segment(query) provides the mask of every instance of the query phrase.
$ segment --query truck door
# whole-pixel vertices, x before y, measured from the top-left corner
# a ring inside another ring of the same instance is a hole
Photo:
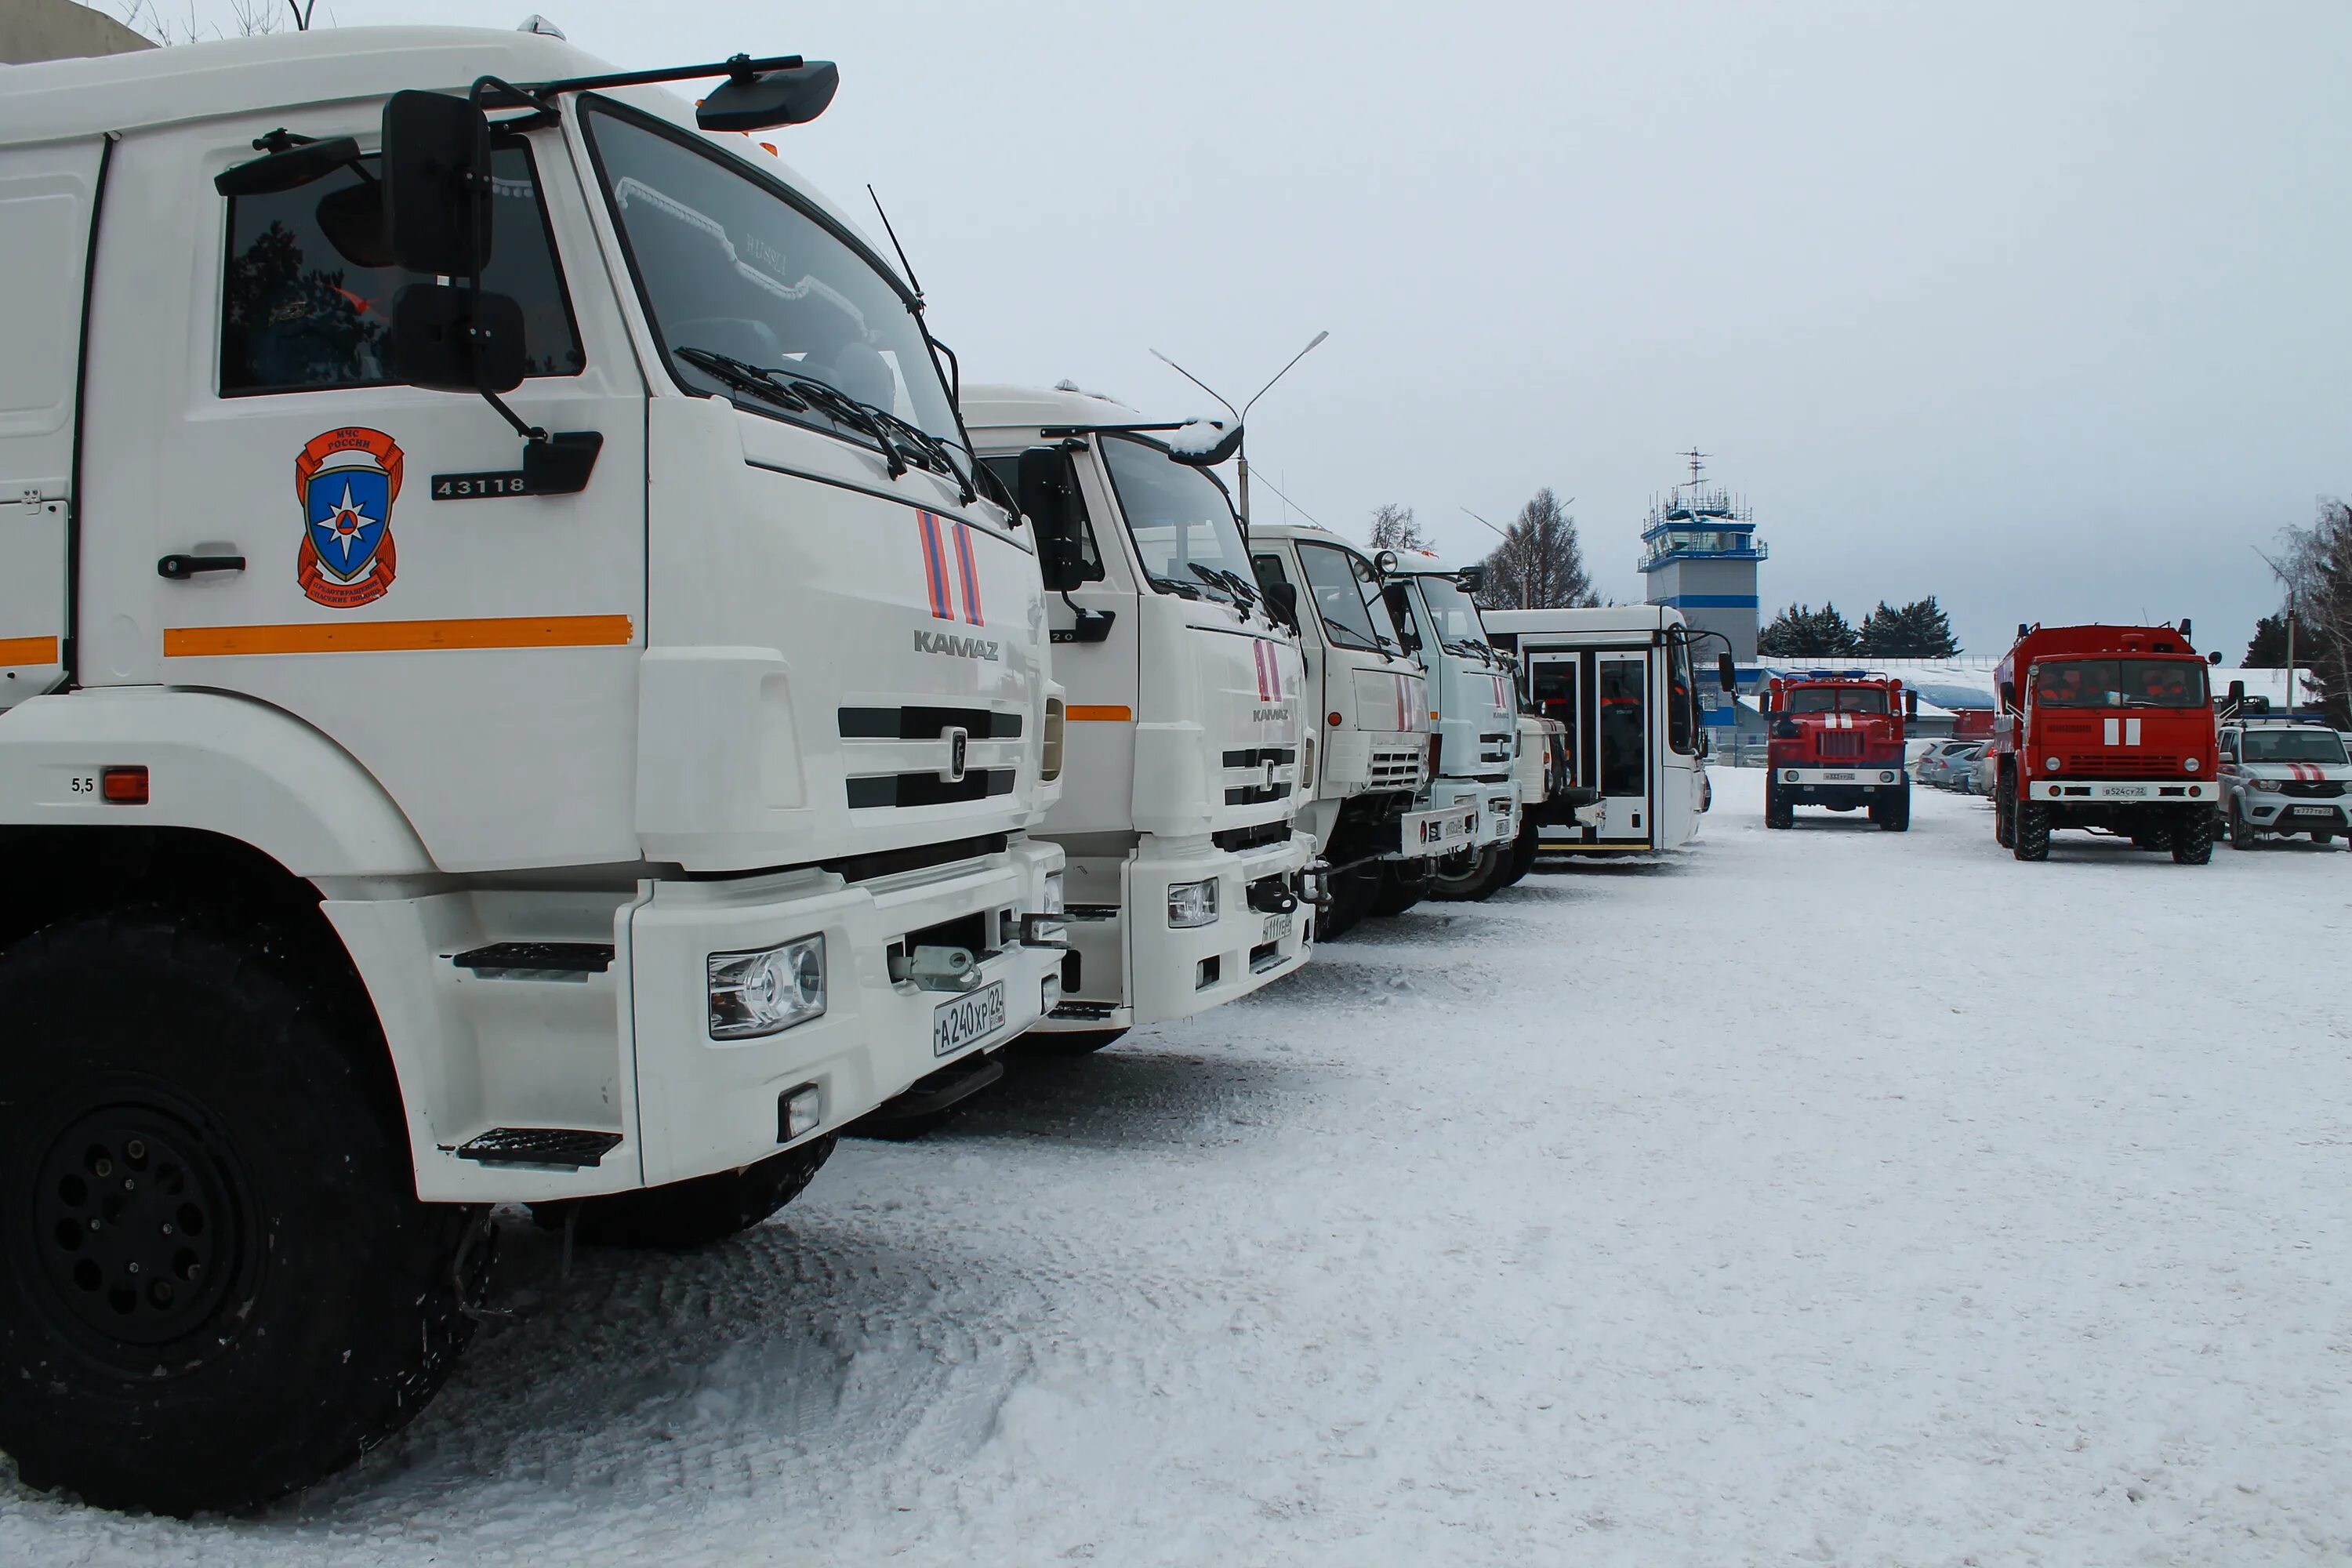
[[[1595,654],[1596,674],[1595,728],[1597,742],[1597,768],[1591,782],[1601,790],[1605,815],[1596,835],[1600,842],[1636,843],[1647,841],[1652,832],[1649,678],[1650,652],[1644,649],[1600,650]]]
[[[6,299],[0,300],[0,710],[53,688],[63,674],[67,636],[68,514],[86,255],[101,158],[100,140],[16,149],[0,156],[0,233],[8,237]]]
[[[552,431],[599,431],[604,443],[586,489],[565,497],[520,494],[521,439],[480,397],[398,384],[386,353],[394,292],[422,279],[383,264],[370,175],[348,168],[292,191],[231,199],[215,194],[212,178],[285,116],[140,133],[117,145],[97,255],[83,557],[84,682],[196,685],[253,696],[325,732],[384,784],[446,870],[634,859],[635,716],[646,599],[645,392],[561,129],[500,139],[494,152],[493,246],[484,285],[521,303],[528,377],[508,399],[523,420]],[[376,142],[376,113],[360,105],[308,115],[297,130]]]

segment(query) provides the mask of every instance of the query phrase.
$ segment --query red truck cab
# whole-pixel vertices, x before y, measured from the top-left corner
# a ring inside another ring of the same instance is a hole
[[[1911,784],[1905,756],[1906,720],[1916,714],[1916,693],[1905,691],[1901,680],[1860,670],[1817,670],[1771,678],[1762,697],[1769,737],[1765,816],[1768,828],[1790,828],[1795,805],[1816,805],[1841,812],[1866,808],[1873,822],[1887,831],[1905,832],[1909,826]]]
[[[2087,829],[2128,838],[2141,848],[2169,850],[2178,863],[2204,865],[2211,857],[2219,793],[2216,720],[2205,658],[2194,652],[2186,619],[2176,626],[2025,626],[1995,671],[2000,710],[1994,729],[1996,837],[2018,860],[2043,860],[2055,829]]]

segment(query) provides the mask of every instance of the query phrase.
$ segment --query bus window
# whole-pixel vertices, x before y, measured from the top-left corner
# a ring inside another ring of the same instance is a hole
[[[1646,726],[1645,659],[1638,658],[1603,658],[1599,662],[1600,789],[1607,796],[1640,796],[1645,793],[1645,744]]]

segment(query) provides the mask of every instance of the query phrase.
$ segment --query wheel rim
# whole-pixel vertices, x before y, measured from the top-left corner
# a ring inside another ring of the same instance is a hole
[[[171,1371],[182,1371],[224,1342],[220,1335],[199,1335],[257,1264],[244,1180],[234,1154],[205,1119],[159,1091],[137,1090],[67,1109],[47,1122],[55,1131],[29,1166],[29,1202],[19,1208],[31,1228],[24,1245],[40,1262],[29,1274],[27,1295],[48,1323],[100,1359],[134,1375],[152,1375],[161,1347],[195,1341],[172,1358]]]

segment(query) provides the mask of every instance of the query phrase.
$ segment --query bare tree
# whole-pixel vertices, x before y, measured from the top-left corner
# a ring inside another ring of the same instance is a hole
[[[1384,549],[1428,551],[1432,543],[1420,531],[1412,508],[1394,503],[1382,503],[1373,511],[1370,547],[1375,552]]]
[[[2294,663],[2313,672],[2303,696],[2314,697],[2339,728],[2352,723],[2352,504],[2329,497],[2319,501],[2314,522],[2307,527],[2284,530],[2286,552],[2284,564],[2297,635]]]
[[[1599,603],[1583,560],[1576,522],[1549,487],[1544,487],[1522,508],[1506,532],[1504,542],[1486,558],[1486,584],[1480,601],[1491,608],[1590,607]]]
[[[220,25],[201,20],[194,0],[186,0],[184,19],[167,16],[158,0],[118,0],[115,8],[124,25],[168,47],[230,37]],[[286,20],[278,14],[276,0],[228,0],[233,36],[247,37],[275,34],[286,28]],[[295,30],[308,30],[316,0],[305,5],[284,0],[294,15]]]

